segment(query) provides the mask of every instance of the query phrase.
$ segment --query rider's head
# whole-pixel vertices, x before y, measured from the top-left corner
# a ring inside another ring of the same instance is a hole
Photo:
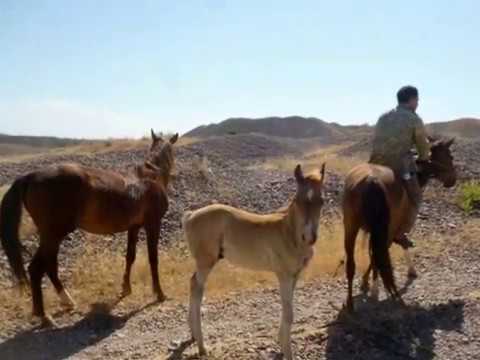
[[[418,89],[412,86],[404,86],[398,90],[397,95],[398,104],[401,105],[405,106],[411,110],[415,112],[418,106]]]

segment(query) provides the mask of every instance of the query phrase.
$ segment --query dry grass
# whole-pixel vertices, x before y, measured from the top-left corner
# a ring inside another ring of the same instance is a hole
[[[259,165],[255,166],[268,170],[277,170],[287,172],[291,172],[299,162],[308,170],[319,168],[322,163],[326,162],[328,169],[340,174],[345,174],[355,166],[365,161],[362,156],[348,157],[338,155],[338,152],[351,144],[345,144],[341,145],[334,145],[326,147],[322,147],[304,154],[302,157],[298,158],[288,156],[276,158],[272,158]]]
[[[72,276],[67,283],[73,298],[77,301],[80,311],[86,313],[92,303],[114,303],[120,294],[125,263],[124,255],[117,253],[112,254],[111,250],[100,250],[94,235],[90,235],[81,255],[74,263]],[[206,297],[216,299],[235,291],[278,286],[274,274],[241,269],[223,261],[216,266],[207,283]],[[162,286],[167,296],[182,302],[188,302],[190,278],[194,270],[194,265],[185,248],[179,247],[160,254],[160,277]],[[323,226],[316,248],[316,254],[304,275],[304,281],[313,281],[319,278],[330,278],[337,268],[343,257],[343,230],[339,223]],[[132,295],[124,299],[119,306],[123,309],[129,309],[140,304],[144,304],[154,299],[151,288],[151,280],[148,259],[141,243],[132,272]],[[0,292],[0,317],[6,324],[10,321],[28,320],[30,312],[30,299],[26,296],[21,297],[19,302],[15,289],[5,289]],[[48,311],[55,313],[59,309],[59,301],[51,284],[46,282],[45,301]],[[359,257],[357,261],[360,269],[365,268],[367,263],[361,246],[358,246]]]
[[[125,262],[124,256],[106,249],[102,251],[91,234],[82,254],[74,263],[72,275],[68,282],[68,287],[72,295],[77,302],[82,313],[88,312],[92,303],[115,303],[120,293]],[[315,255],[303,276],[304,282],[332,279],[333,275],[337,272],[337,277],[344,277],[343,267],[338,267],[344,257],[343,242],[343,228],[339,220],[321,224]],[[271,273],[249,271],[231,265],[223,260],[214,269],[207,283],[206,297],[210,299],[218,299],[238,291],[277,287],[276,277]],[[160,277],[162,286],[167,296],[184,304],[188,301],[190,278],[195,267],[184,246],[179,246],[160,254]],[[151,280],[148,262],[143,243],[140,242],[136,262],[132,271],[132,295],[124,299],[118,306],[121,310],[131,309],[154,300],[151,288]],[[27,322],[30,318],[30,296],[19,297],[15,289],[1,289],[0,294],[0,323],[9,328],[9,323]],[[454,241],[477,241],[480,236],[480,220],[474,219],[466,224],[454,239],[448,239],[449,245]],[[418,242],[420,252],[428,248],[429,254],[441,256],[446,239],[438,234],[432,234]],[[364,236],[360,235],[357,240],[356,259],[358,277],[367,268],[368,260]],[[59,301],[49,281],[45,290],[46,308],[53,313],[60,310]],[[402,252],[398,246],[392,246],[392,257],[398,261]]]
[[[2,200],[4,195],[8,190],[10,186],[11,185],[3,185],[5,186],[0,186],[0,201]]]
[[[141,148],[147,148],[151,143],[150,137],[145,137],[140,139],[109,139],[105,140],[85,141],[83,144],[48,149],[36,148],[35,152],[29,153],[15,153],[0,157],[0,162],[18,162],[31,160],[43,156],[68,155],[85,155],[98,154],[110,152],[123,151],[131,150]],[[184,146],[198,141],[198,138],[188,137],[181,137],[176,144],[179,146]]]

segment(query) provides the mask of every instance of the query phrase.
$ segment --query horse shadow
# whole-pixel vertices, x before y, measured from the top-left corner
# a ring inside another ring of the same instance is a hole
[[[356,310],[354,314],[349,314],[346,309],[342,309],[333,323],[333,326],[329,327],[326,348],[326,359],[330,360],[351,359],[383,359],[387,360],[408,359],[430,360],[437,357],[434,350],[435,340],[434,334],[437,330],[462,332],[462,326],[464,322],[463,310],[464,306],[464,301],[452,301],[427,307],[416,304],[403,306],[392,300],[373,302],[364,295],[360,295],[355,298]]]
[[[42,329],[36,328],[22,332],[0,344],[0,357],[2,360],[35,359],[41,359],[58,360],[67,358],[77,353],[86,347],[94,345],[124,327],[126,323],[129,319],[145,309],[155,304],[155,301],[137,309],[120,316],[111,314],[112,304],[100,303],[92,304],[89,312],[80,320],[72,325],[59,328]]]

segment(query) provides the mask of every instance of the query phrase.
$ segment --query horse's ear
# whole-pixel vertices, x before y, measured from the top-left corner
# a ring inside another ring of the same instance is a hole
[[[324,162],[321,167],[320,173],[321,175],[321,181],[320,179],[321,185],[323,185],[325,176],[325,171],[326,163]]]
[[[451,146],[454,143],[455,139],[454,137],[453,137],[449,139],[444,142],[444,144],[447,148]]]
[[[303,183],[304,179],[303,170],[302,172],[301,165],[299,164],[295,167],[294,174],[295,178],[298,184]]]
[[[157,142],[159,139],[159,138],[155,133],[153,129],[151,129],[151,137],[153,142]]]
[[[179,136],[179,134],[177,133],[171,137],[169,141],[172,145],[173,144],[178,140]]]

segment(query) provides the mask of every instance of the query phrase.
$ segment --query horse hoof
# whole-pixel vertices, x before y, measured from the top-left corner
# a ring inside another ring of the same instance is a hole
[[[408,278],[413,280],[414,279],[418,278],[418,274],[417,273],[414,269],[409,269],[408,274]]]
[[[71,311],[76,309],[76,303],[72,298],[69,293],[65,290],[64,291],[60,293],[61,300],[60,303],[62,307],[66,310],[70,310]]]
[[[50,316],[46,315],[41,318],[41,323],[40,327],[43,328],[58,328],[58,326],[57,324]]]
[[[344,303],[343,307],[344,309],[346,308],[348,313],[351,314],[353,314],[355,312],[353,304],[349,302],[347,302],[346,306]]]
[[[122,291],[121,295],[122,299],[124,297],[126,297],[132,294],[131,286],[127,285],[124,284],[122,287]]]
[[[157,301],[160,303],[162,303],[166,301],[167,300],[169,299],[162,293],[160,294],[158,294],[157,297]]]
[[[71,302],[62,302],[61,305],[62,308],[67,311],[74,311],[77,307],[75,302],[69,303]]]
[[[362,283],[360,287],[360,289],[363,294],[367,294],[369,291],[369,284],[367,283]]]

